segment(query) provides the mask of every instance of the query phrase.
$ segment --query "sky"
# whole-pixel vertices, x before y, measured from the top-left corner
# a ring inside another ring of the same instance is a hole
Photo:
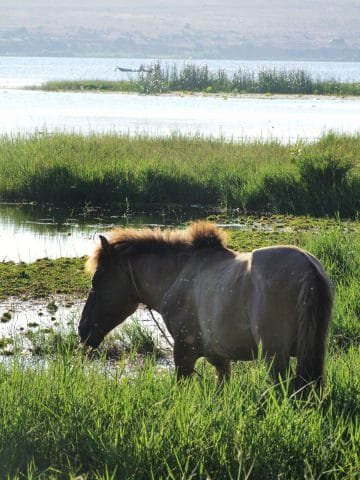
[[[116,0],[29,0],[0,0],[0,28],[7,28],[23,26],[42,26],[48,29],[54,29],[75,27],[110,28],[133,28],[140,24],[145,28],[152,29],[160,28],[170,30],[188,23],[196,28],[219,28],[221,31],[226,28],[241,30],[255,34],[255,30],[265,28],[271,31],[285,31],[290,35],[299,31],[305,31],[309,34],[317,35],[321,32],[333,36],[356,31],[360,35],[360,0],[304,0],[300,1],[272,0],[204,0],[200,1],[188,0]]]

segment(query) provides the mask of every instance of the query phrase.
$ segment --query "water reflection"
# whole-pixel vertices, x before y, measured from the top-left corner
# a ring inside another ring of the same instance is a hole
[[[31,204],[4,204],[0,205],[0,261],[21,261],[30,262],[39,258],[76,257],[89,254],[93,248],[96,241],[98,233],[107,231],[115,226],[156,226],[177,225],[196,218],[205,218],[208,213],[203,210],[195,209],[183,210],[179,208],[164,208],[149,212],[145,210],[131,211],[125,207],[111,208],[80,207],[72,208],[59,208],[52,206],[42,206]]]

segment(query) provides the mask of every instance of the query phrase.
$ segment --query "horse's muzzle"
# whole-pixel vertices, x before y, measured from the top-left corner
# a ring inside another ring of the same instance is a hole
[[[102,331],[98,325],[94,325],[90,327],[85,323],[81,320],[78,330],[79,335],[82,343],[93,348],[97,348],[104,339],[104,335]]]
[[[81,342],[90,347],[97,348],[100,344],[104,338],[105,333],[94,317],[94,308],[96,304],[96,297],[95,293],[92,288],[89,293],[88,298],[83,309],[78,329],[78,332],[81,339]]]

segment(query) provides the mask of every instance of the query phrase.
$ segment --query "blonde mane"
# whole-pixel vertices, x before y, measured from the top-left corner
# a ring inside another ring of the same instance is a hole
[[[152,229],[148,228],[139,230],[135,229],[121,228],[115,228],[109,232],[106,236],[111,246],[116,247],[123,245],[134,247],[134,251],[144,253],[162,253],[170,248],[180,250],[207,248],[221,249],[226,248],[226,236],[224,232],[218,229],[216,225],[206,221],[199,221],[193,223],[184,230],[161,230],[160,228]],[[95,248],[92,254],[86,262],[86,271],[91,274],[95,272],[103,255],[103,250],[100,243]]]

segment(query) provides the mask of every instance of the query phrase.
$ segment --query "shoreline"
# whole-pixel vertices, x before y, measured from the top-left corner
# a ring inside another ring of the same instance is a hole
[[[96,94],[109,94],[151,97],[185,97],[208,98],[222,98],[225,100],[229,98],[234,99],[272,100],[291,99],[316,100],[320,99],[335,100],[360,100],[360,95],[341,94],[337,95],[333,94],[314,94],[296,93],[292,94],[286,93],[236,93],[218,92],[214,93],[210,92],[190,91],[176,91],[160,93],[142,93],[134,91],[121,91],[117,90],[77,88],[77,89],[66,88],[52,89],[47,89],[40,85],[28,86],[24,86],[4,87],[0,86],[0,90],[7,91],[24,91],[50,93],[72,93],[85,94],[89,93]]]

